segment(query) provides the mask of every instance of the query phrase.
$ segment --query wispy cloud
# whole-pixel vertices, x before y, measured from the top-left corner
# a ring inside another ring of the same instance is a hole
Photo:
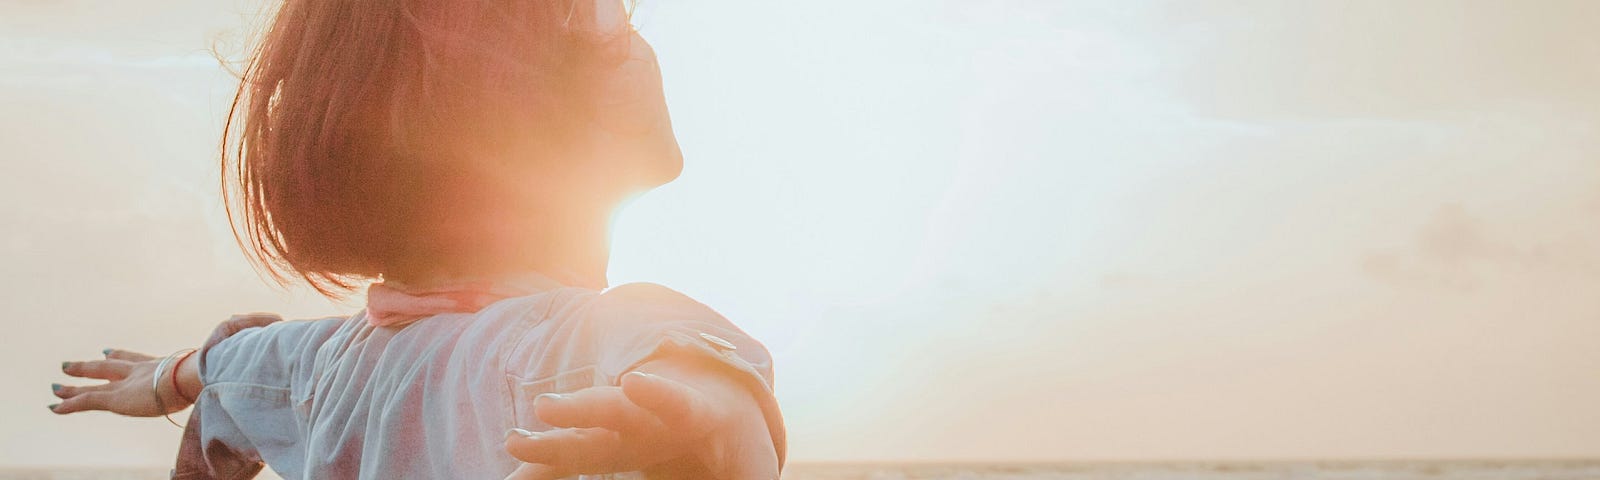
[[[1469,292],[1474,291],[1486,280],[1504,281],[1508,276],[1531,276],[1553,283],[1580,281],[1587,283],[1600,282],[1600,239],[1576,234],[1556,242],[1517,243],[1513,233],[1497,230],[1459,204],[1449,204],[1438,207],[1417,230],[1411,243],[1405,248],[1374,250],[1362,255],[1360,269],[1373,278],[1398,284],[1437,287]]]

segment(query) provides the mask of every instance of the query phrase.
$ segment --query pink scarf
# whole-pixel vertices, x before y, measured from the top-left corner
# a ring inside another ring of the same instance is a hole
[[[527,274],[501,280],[491,281],[482,280],[442,282],[424,287],[417,287],[390,281],[375,283],[369,286],[366,311],[368,323],[375,327],[401,326],[431,316],[446,313],[473,313],[503,299],[523,296],[563,286],[558,282],[540,274]]]

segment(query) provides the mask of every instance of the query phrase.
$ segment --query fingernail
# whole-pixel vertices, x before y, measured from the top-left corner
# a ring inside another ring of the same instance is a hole
[[[537,403],[542,401],[557,402],[565,400],[567,398],[565,395],[554,393],[545,393],[539,395],[535,397],[535,402]]]
[[[102,351],[103,355],[107,356],[111,353],[113,349],[109,348],[107,348]]]
[[[56,408],[61,404],[58,403],[56,404],[52,404],[47,406],[48,409],[53,413],[54,413]]]
[[[628,374],[627,377],[632,377],[632,380],[623,379],[626,381],[637,383],[641,382],[648,383],[659,383],[661,377],[657,375],[649,373],[636,371]]]
[[[535,432],[520,428],[513,428],[508,431],[509,434],[513,434],[527,438],[537,438],[541,436],[541,433]]]
[[[58,383],[52,383],[51,387],[53,392],[59,392],[63,387],[63,385]]]
[[[61,368],[64,373],[68,368],[71,363],[72,362],[64,361],[61,364]]]

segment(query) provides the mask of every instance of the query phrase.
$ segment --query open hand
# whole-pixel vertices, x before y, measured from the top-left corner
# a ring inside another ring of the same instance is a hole
[[[576,475],[644,471],[649,478],[684,478],[730,480],[774,480],[778,478],[777,454],[762,413],[749,392],[729,378],[712,374],[687,376],[687,383],[640,371],[623,375],[621,386],[594,387],[563,395],[541,395],[535,402],[535,414],[544,422],[559,428],[543,432],[512,431],[506,442],[506,451],[526,463],[506,480],[548,480]]]
[[[62,372],[74,377],[108,380],[103,384],[77,386],[52,384],[53,393],[64,401],[49,408],[58,415],[84,411],[101,410],[128,416],[154,417],[182,410],[188,403],[179,399],[169,382],[162,382],[159,404],[152,388],[154,374],[161,358],[135,352],[112,349],[107,349],[104,360],[62,362]]]

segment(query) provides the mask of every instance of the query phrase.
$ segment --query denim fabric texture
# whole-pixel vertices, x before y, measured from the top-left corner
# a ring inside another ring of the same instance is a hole
[[[648,360],[673,354],[707,358],[750,388],[761,403],[782,459],[785,433],[772,388],[772,360],[766,348],[712,309],[666,287],[638,282],[600,291],[565,286],[496,302],[476,312],[441,314],[397,327],[375,327],[360,313],[348,318],[272,322],[238,331],[202,351],[201,376],[204,383],[195,410],[174,478],[252,478],[259,458],[285,479],[500,479],[519,464],[502,449],[507,430],[514,427],[537,431],[551,429],[532,414],[533,397],[543,393],[566,393],[594,386],[617,385],[620,376]],[[634,473],[581,478],[636,478]]]

